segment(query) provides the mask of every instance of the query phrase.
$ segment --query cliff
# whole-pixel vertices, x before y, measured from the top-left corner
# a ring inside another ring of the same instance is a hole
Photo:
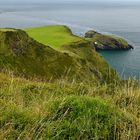
[[[108,71],[110,70],[111,72],[110,77],[114,75],[114,77],[117,77],[116,71],[110,68],[110,67],[102,57],[90,47],[89,48],[88,43],[81,39],[81,41],[77,43],[73,43],[74,49],[74,54],[70,49],[64,52],[65,49],[62,51],[58,51],[52,48],[45,44],[40,43],[30,37],[25,31],[17,29],[0,29],[0,70],[3,71],[11,71],[16,75],[21,75],[25,77],[31,78],[35,77],[46,81],[52,79],[50,80],[55,80],[67,77],[69,80],[86,81],[90,80],[103,82],[109,80]],[[71,34],[68,34],[72,37],[71,31],[67,30],[66,31]],[[83,55],[88,56],[89,56],[88,59]],[[73,34],[73,40],[75,36]],[[66,28],[64,25],[64,29]],[[63,31],[61,34],[63,35]],[[57,39],[58,43],[59,39]],[[53,39],[56,40],[56,38]],[[87,50],[86,52],[84,51]],[[82,52],[82,57],[81,55]]]

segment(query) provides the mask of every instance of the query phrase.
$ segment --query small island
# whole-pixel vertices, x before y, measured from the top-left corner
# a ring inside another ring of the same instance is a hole
[[[114,35],[108,35],[99,33],[95,31],[92,30],[85,33],[85,38],[91,42],[90,45],[96,49],[97,50],[127,50],[134,49],[134,47],[128,43],[125,39],[118,37]]]

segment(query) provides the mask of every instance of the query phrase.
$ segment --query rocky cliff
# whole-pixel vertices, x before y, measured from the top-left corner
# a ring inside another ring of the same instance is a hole
[[[95,31],[89,31],[85,33],[85,38],[90,41],[90,45],[96,49],[97,50],[128,50],[133,49],[133,45],[132,47],[125,39],[112,35],[107,35],[99,33]]]

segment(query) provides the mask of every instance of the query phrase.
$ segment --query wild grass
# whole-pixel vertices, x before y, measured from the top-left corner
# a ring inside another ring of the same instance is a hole
[[[140,137],[140,91],[139,87],[135,85],[134,81],[128,81],[123,84],[109,85],[105,84],[101,85],[98,83],[77,83],[76,81],[70,82],[64,79],[64,78],[53,83],[45,82],[38,82],[26,80],[27,79],[16,78],[11,75],[9,76],[1,73],[0,78],[0,139],[5,140],[26,140],[24,139],[32,140],[36,140],[40,139],[43,140],[47,139],[52,140],[56,140],[71,139],[71,140],[92,139],[99,140],[97,139],[128,140],[138,140]]]

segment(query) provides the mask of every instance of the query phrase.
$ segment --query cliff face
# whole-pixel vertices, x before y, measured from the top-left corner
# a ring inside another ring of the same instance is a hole
[[[85,33],[85,38],[90,41],[91,46],[95,48],[97,50],[128,50],[133,49],[133,46],[132,46],[125,40],[123,38],[117,37],[113,35],[106,35],[93,31],[89,31]]]
[[[22,75],[29,78],[38,77],[39,79],[48,80],[55,80],[60,79],[66,77],[69,79],[76,79],[80,81],[86,80],[101,81],[105,81],[109,79],[108,76],[108,72],[110,69],[109,65],[108,65],[102,57],[90,47],[89,48],[88,43],[84,42],[83,44],[84,40],[79,43],[75,43],[69,47],[66,52],[64,48],[63,51],[57,51],[50,47],[46,45],[44,45],[36,41],[30,37],[28,35],[25,31],[16,29],[0,29],[0,71],[6,70],[11,71],[18,75]],[[117,75],[115,75],[115,71],[111,69],[111,75],[117,77]],[[86,58],[85,56],[87,55],[90,54],[90,57]],[[100,66],[104,66],[105,67],[100,67]]]

